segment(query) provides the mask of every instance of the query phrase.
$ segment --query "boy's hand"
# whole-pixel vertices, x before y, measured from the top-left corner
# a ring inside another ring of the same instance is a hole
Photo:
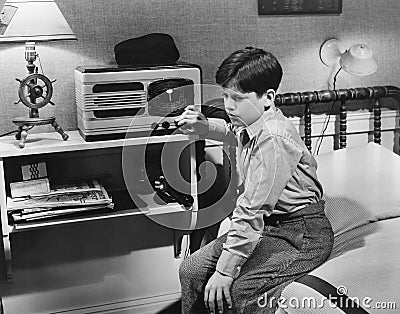
[[[178,117],[175,120],[178,126],[180,126],[184,133],[197,133],[202,135],[206,135],[209,129],[208,124],[207,118],[200,112],[195,109],[194,105],[190,105],[186,107],[184,112]]]
[[[211,314],[218,313],[223,313],[223,296],[224,296],[228,306],[230,309],[232,306],[232,302],[230,294],[230,288],[233,282],[233,278],[229,276],[224,275],[216,271],[211,277],[208,282],[205,288],[204,296],[204,300],[206,308],[208,309]],[[217,310],[215,307],[215,303],[217,303]]]

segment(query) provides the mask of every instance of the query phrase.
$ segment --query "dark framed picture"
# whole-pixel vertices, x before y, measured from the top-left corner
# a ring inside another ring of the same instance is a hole
[[[342,14],[342,0],[258,0],[258,15],[291,15],[326,14]]]

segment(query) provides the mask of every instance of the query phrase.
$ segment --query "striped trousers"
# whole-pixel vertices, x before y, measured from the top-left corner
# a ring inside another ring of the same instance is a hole
[[[275,313],[281,292],[286,285],[320,265],[329,257],[333,244],[333,234],[331,226],[324,212],[324,201],[310,205],[293,213],[285,215],[274,215],[264,219],[265,225],[262,237],[252,254],[242,266],[239,276],[234,280],[230,289],[233,305],[232,309],[228,309],[224,300],[224,313]],[[208,313],[204,304],[204,290],[208,280],[215,271],[216,264],[221,253],[228,234],[224,234],[192,254],[182,262],[179,272],[182,296],[182,314]]]

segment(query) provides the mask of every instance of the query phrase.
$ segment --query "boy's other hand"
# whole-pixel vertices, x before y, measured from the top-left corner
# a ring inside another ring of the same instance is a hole
[[[204,302],[206,307],[211,314],[219,313],[220,314],[224,312],[223,303],[223,298],[225,298],[228,308],[232,308],[232,300],[230,294],[230,288],[233,282],[233,278],[229,276],[224,275],[216,271],[211,277],[208,282],[205,288],[204,295]],[[214,306],[217,305],[217,308]]]
[[[178,117],[175,120],[177,124],[184,133],[197,133],[202,135],[206,135],[209,129],[208,125],[208,121],[206,117],[202,113],[195,109],[194,105],[190,105],[186,107],[184,112]]]

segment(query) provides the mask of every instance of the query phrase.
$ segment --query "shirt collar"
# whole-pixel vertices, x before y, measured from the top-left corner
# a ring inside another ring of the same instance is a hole
[[[275,111],[270,108],[271,109],[266,110],[257,120],[248,126],[243,128],[244,129],[246,130],[249,136],[250,140],[259,133],[259,132],[264,126],[266,122],[267,121],[271,119],[281,112],[280,109],[276,108],[275,107]]]

